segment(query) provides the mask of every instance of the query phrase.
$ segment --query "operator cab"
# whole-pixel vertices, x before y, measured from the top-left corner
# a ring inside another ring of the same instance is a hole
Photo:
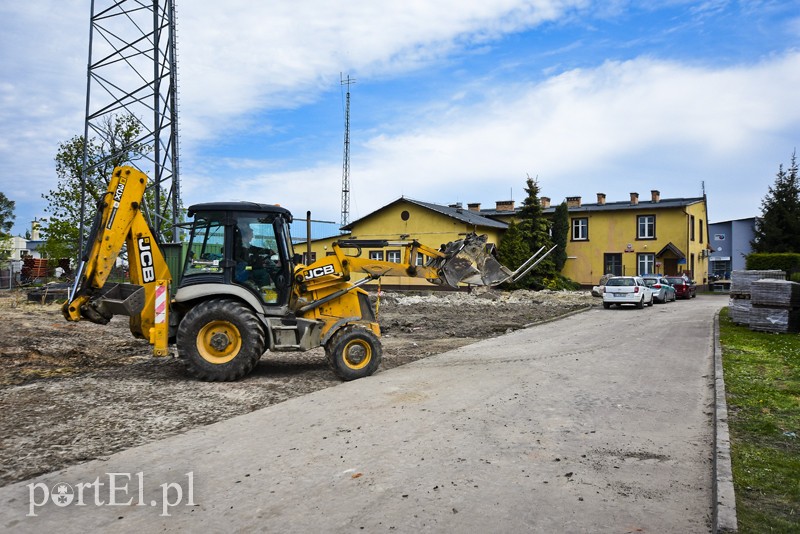
[[[293,266],[293,252],[289,229],[293,217],[289,211],[279,206],[244,202],[200,203],[189,207],[188,215],[194,218],[191,228],[189,247],[180,286],[214,283],[234,284],[245,288],[257,296],[266,305],[282,306],[288,304]]]

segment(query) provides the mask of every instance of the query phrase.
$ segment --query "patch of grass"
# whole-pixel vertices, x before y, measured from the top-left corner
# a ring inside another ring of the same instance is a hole
[[[761,532],[800,532],[800,335],[753,332],[748,327],[735,325],[730,321],[727,308],[720,313],[720,335],[729,417],[732,463],[739,529],[742,533]]]

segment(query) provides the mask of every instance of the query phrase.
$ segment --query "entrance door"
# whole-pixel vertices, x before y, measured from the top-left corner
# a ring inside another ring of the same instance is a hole
[[[622,253],[605,253],[604,256],[604,274],[612,274],[615,276],[619,276],[623,275],[622,260]]]
[[[674,276],[678,275],[678,258],[662,258],[664,269],[664,275],[669,276]]]

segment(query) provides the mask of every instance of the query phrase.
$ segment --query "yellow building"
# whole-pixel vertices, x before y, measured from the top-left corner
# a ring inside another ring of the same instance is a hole
[[[565,276],[585,286],[596,285],[603,274],[628,275],[655,274],[676,275],[684,272],[700,284],[708,283],[708,223],[705,197],[661,199],[659,191],[653,190],[649,200],[640,200],[638,193],[630,193],[630,200],[607,202],[604,194],[598,193],[596,203],[583,204],[580,197],[567,197],[570,227],[567,246],[567,261],[562,272]],[[329,253],[332,242],[344,238],[353,239],[402,241],[415,240],[433,248],[461,238],[467,233],[487,234],[488,242],[498,245],[510,220],[518,219],[519,208],[515,208],[513,201],[498,201],[493,209],[481,209],[480,203],[471,203],[466,210],[459,204],[446,206],[401,198],[342,228],[349,234],[312,241],[312,259]],[[374,258],[400,262],[401,250],[389,248],[385,249],[365,249],[360,252]],[[432,287],[424,281],[386,276],[381,283],[395,287]],[[552,217],[555,208],[547,197],[541,197],[544,216]]]
[[[598,193],[596,203],[582,204],[581,197],[567,197],[570,222],[570,231],[567,247],[568,259],[561,274],[583,285],[595,285],[603,274],[627,275],[658,274],[673,275],[685,273],[699,284],[707,284],[708,270],[708,225],[706,201],[704,197],[662,199],[658,190],[652,190],[650,200],[640,200],[638,193],[631,193],[628,201],[606,202],[606,194]],[[552,214],[555,209],[546,197],[542,199],[545,213]]]

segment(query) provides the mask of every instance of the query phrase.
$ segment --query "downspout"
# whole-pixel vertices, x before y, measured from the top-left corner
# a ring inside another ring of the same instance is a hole
[[[705,254],[705,268],[704,285],[708,284],[709,276],[710,258],[710,254],[711,246],[710,239],[709,226],[710,222],[708,216],[708,208],[707,197],[705,192],[705,188],[703,188],[703,197],[705,217],[705,231],[706,235],[704,241],[705,249],[709,251],[709,252]]]
[[[685,217],[686,243],[685,253],[684,262],[685,260],[684,268],[680,269],[679,274],[685,272],[686,268],[685,268],[688,264],[691,254],[690,243],[691,245],[691,230],[690,226],[691,217],[688,211],[686,206],[684,206],[683,209]]]

